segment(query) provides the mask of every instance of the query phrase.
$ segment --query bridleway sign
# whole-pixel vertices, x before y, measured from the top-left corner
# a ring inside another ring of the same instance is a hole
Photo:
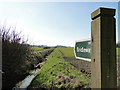
[[[75,41],[75,45],[74,49],[75,57],[78,59],[89,61],[91,61],[91,40],[89,39],[84,39],[86,40],[81,40]]]

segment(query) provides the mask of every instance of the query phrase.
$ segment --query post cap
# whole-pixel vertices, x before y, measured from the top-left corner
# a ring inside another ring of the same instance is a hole
[[[109,8],[103,8],[101,7],[99,8],[93,12],[91,14],[91,19],[93,20],[100,16],[115,16],[115,9]]]

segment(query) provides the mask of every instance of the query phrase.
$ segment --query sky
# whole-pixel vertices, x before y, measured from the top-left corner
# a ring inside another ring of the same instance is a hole
[[[70,46],[74,47],[76,39],[77,40],[87,39],[91,37],[91,13],[100,7],[111,8],[116,9],[116,17],[115,15],[116,21],[116,39],[118,40],[118,16],[118,2],[12,2],[10,3],[6,2],[2,2],[4,3],[0,3],[0,13],[1,11],[0,18],[0,25],[4,25],[16,27],[18,32],[22,31],[22,33],[24,36],[24,37],[29,39],[28,43],[32,45],[43,45],[54,46],[59,45]]]

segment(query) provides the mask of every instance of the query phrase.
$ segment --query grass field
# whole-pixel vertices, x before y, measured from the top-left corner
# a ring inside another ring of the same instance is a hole
[[[57,49],[55,49],[53,53],[52,53],[48,59],[48,60],[44,66],[43,66],[38,74],[34,79],[29,87],[35,87],[39,88],[40,87],[44,87],[44,88],[46,87],[48,89],[57,87],[55,88],[70,88],[81,87],[85,86],[83,87],[88,87],[89,83],[90,82],[88,77],[83,74],[74,67],[71,65],[70,64],[70,63],[64,60],[62,55],[60,51]]]
[[[43,50],[43,48],[37,47],[31,47],[31,51],[32,50],[36,51]]]
[[[74,48],[59,48],[59,50],[63,53],[65,57],[75,57],[74,52]]]

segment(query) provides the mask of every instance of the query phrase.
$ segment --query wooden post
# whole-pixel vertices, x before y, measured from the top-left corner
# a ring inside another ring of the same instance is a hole
[[[91,69],[92,75],[91,84],[91,88],[117,88],[117,79],[116,62],[116,32],[115,17],[114,19],[115,13],[115,9],[103,8],[99,8],[91,14],[91,17],[93,21],[91,23]]]
[[[0,70],[2,70],[2,38],[1,37],[3,36],[0,35]],[[0,71],[0,90],[2,90],[2,73]],[[0,29],[0,34],[1,34],[2,31]]]

